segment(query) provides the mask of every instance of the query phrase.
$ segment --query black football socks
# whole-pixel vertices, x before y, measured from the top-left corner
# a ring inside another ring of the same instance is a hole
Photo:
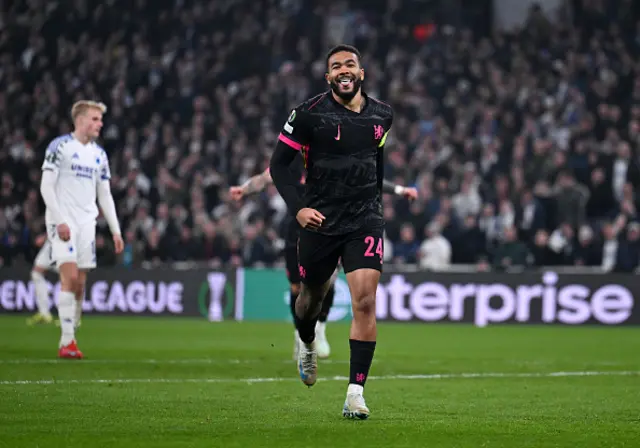
[[[350,350],[350,367],[349,384],[354,384],[364,387],[372,362],[376,345],[376,341],[363,341],[351,339],[349,340]]]

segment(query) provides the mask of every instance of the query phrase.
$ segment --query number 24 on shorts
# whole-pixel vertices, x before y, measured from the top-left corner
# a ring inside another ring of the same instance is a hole
[[[372,236],[368,236],[363,240],[367,246],[367,250],[366,248],[364,255],[366,257],[372,257],[377,254],[380,258],[381,263],[382,262],[383,256],[383,238],[379,237],[376,245],[376,239]],[[375,245],[375,254],[373,249]]]

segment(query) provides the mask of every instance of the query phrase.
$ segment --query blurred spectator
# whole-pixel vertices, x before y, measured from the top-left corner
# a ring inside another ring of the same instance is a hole
[[[632,222],[627,228],[626,240],[620,247],[618,251],[615,269],[618,272],[633,272],[640,264],[640,223],[636,222]]]
[[[458,218],[463,219],[469,216],[476,216],[480,211],[482,204],[482,199],[477,190],[472,185],[471,180],[463,180],[460,191],[452,198],[453,207]]]
[[[600,264],[601,254],[594,238],[594,231],[587,225],[585,225],[580,228],[578,236],[578,242],[575,249],[575,255],[574,260],[576,265],[583,266],[596,266]]]
[[[549,266],[554,264],[554,255],[549,246],[549,236],[546,230],[541,229],[536,232],[531,245],[530,252],[531,257],[529,260],[529,264],[536,267]]]
[[[557,184],[554,192],[556,203],[556,223],[567,223],[572,229],[576,229],[585,221],[585,209],[589,194],[588,190],[582,185],[577,183],[572,173],[568,171],[563,171],[558,174]]]
[[[549,237],[548,246],[552,253],[550,265],[569,265],[573,264],[575,256],[574,239],[575,241],[574,227],[569,223],[564,222],[553,231]]]
[[[452,263],[459,264],[474,264],[480,260],[480,257],[487,255],[487,244],[485,235],[477,225],[477,221],[476,217],[472,215],[468,215],[464,220],[463,226],[458,236],[451,241],[452,249]]]
[[[497,248],[494,259],[494,268],[500,270],[507,270],[515,267],[518,268],[524,268],[527,264],[529,253],[526,245],[517,239],[517,230],[512,225],[504,228],[504,237],[501,245]]]
[[[421,245],[419,251],[419,264],[421,268],[433,271],[442,271],[449,267],[451,263],[452,250],[451,245],[448,240],[441,235],[441,230],[440,223],[434,221],[425,228],[425,234],[426,238]]]
[[[416,238],[414,226],[405,223],[401,228],[400,233],[400,240],[393,245],[394,249],[393,252],[395,263],[417,263],[418,251],[420,246],[420,242]]]
[[[545,228],[546,224],[546,220],[545,211],[540,201],[535,198],[531,190],[527,189],[522,192],[522,193],[516,213],[515,222],[520,234],[520,238],[524,241],[530,241],[538,231]]]

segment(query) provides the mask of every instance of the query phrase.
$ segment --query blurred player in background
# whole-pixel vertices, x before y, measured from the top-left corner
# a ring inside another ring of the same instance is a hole
[[[298,222],[288,215],[284,224],[286,230],[284,235],[285,245],[284,249],[286,272],[290,287],[290,309],[293,316],[295,310],[295,303],[300,290],[300,281],[297,258]],[[315,328],[318,356],[326,359],[330,354],[330,347],[326,335],[326,323],[330,309],[333,303],[335,293],[335,289],[332,283],[322,308]],[[247,196],[264,190],[268,185],[272,184],[272,179],[268,169],[261,174],[251,177],[241,186],[234,186],[230,188],[230,195],[234,200],[238,201]],[[304,168],[302,159],[298,158],[292,163],[291,168],[296,178],[300,180],[300,189],[304,182]],[[298,333],[294,330],[294,359],[297,359],[299,340]]]
[[[47,284],[45,277],[46,272],[50,270],[55,270],[55,264],[51,257],[51,245],[44,234],[35,239],[36,245],[41,246],[40,250],[35,258],[31,273],[31,278],[34,285],[36,299],[37,311],[35,315],[27,319],[27,325],[46,324],[54,323],[50,310],[49,298]]]
[[[112,234],[116,253],[121,253],[124,247],[114,202],[111,192],[109,163],[105,151],[95,142],[103,125],[102,119],[107,107],[102,103],[82,100],[75,103],[70,111],[75,129],[72,133],[58,137],[49,144],[42,167],[41,194],[46,206],[45,218],[48,240],[51,245],[51,258],[59,269],[61,287],[58,299],[58,313],[62,332],[59,345],[59,357],[80,359],[84,356],[77,346],[75,335],[76,322],[80,320],[87,271],[96,267],[96,249],[95,245],[96,221],[98,214],[97,199]]]
[[[300,291],[300,279],[298,266],[297,247],[299,224],[292,216],[288,215],[286,224],[285,247],[285,263],[287,276],[290,286],[290,310],[293,318],[295,314],[295,303]],[[330,347],[326,335],[326,324],[330,310],[333,304],[335,295],[335,281],[337,277],[337,268],[331,279],[331,285],[323,302],[315,329],[315,341],[318,358],[328,358],[330,354]],[[239,201],[249,195],[262,191],[273,182],[269,168],[261,173],[250,178],[242,186],[232,186],[229,191],[232,199]],[[417,188],[396,185],[384,179],[383,191],[413,200],[418,197]],[[297,157],[290,166],[294,176],[300,180],[300,189],[303,190],[304,180],[304,165],[302,157]],[[294,333],[294,360],[298,356],[300,340],[297,329]]]
[[[382,199],[384,171],[383,149],[393,121],[393,111],[390,106],[364,94],[361,87],[365,76],[359,51],[351,46],[342,45],[332,48],[326,58],[327,71],[325,78],[330,90],[307,100],[294,109],[283,127],[270,163],[270,172],[276,187],[300,225],[298,245],[298,258],[302,287],[296,302],[295,324],[302,341],[298,363],[299,376],[305,385],[313,386],[317,380],[317,355],[314,328],[325,296],[331,284],[330,280],[339,261],[344,269],[351,294],[353,315],[349,338],[350,352],[349,382],[342,413],[347,418],[368,419],[370,412],[363,397],[365,384],[373,360],[377,336],[375,305],[376,293],[382,269],[384,221]],[[301,152],[304,158],[307,174],[304,193],[301,197],[295,177],[291,175],[289,165]]]

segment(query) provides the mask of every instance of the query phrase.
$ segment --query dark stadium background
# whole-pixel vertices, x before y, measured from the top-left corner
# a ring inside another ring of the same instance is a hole
[[[279,266],[282,261],[281,221],[286,210],[274,187],[238,205],[228,200],[228,188],[265,169],[280,127],[294,104],[325,88],[323,54],[335,42],[350,42],[362,49],[367,91],[391,103],[397,115],[386,153],[386,176],[400,184],[418,186],[420,199],[412,204],[401,198],[385,197],[387,264],[420,264],[427,230],[435,221],[451,247],[451,263],[500,270],[526,267],[583,265],[629,273],[638,267],[640,251],[638,211],[640,112],[638,5],[630,1],[573,1],[551,15],[505,2],[500,9],[485,1],[297,1],[154,1],[33,1],[4,1],[0,32],[0,238],[1,266],[27,266],[34,258],[43,229],[43,204],[38,195],[39,169],[48,140],[70,130],[68,109],[73,100],[92,97],[108,104],[102,141],[109,154],[113,175],[113,189],[127,244],[123,258],[114,257],[105,222],[100,222],[99,263],[104,266],[194,261],[219,266]],[[501,31],[492,25],[506,25],[521,17],[525,26],[516,31]],[[549,0],[541,5],[551,11],[558,1]]]

